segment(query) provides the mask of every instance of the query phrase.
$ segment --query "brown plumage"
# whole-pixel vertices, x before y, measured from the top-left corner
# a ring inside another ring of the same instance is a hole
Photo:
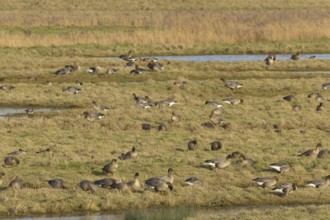
[[[118,164],[116,159],[112,159],[112,161],[104,166],[103,169],[104,172],[108,174],[113,174],[118,168]]]

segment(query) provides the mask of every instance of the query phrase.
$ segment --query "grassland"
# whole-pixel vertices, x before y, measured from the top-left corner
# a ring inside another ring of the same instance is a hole
[[[132,208],[169,207],[211,207],[246,205],[329,204],[329,187],[321,190],[305,188],[304,181],[312,179],[319,179],[329,174],[329,159],[298,158],[297,154],[321,142],[328,150],[330,128],[329,111],[329,90],[321,90],[321,84],[330,81],[330,74],[312,72],[319,70],[328,71],[330,67],[330,60],[304,59],[296,62],[279,60],[272,66],[266,66],[263,62],[217,63],[163,62],[165,70],[161,72],[151,72],[138,76],[129,75],[130,68],[124,68],[125,61],[99,58],[106,56],[118,56],[133,48],[135,55],[243,53],[257,53],[330,52],[329,1],[281,1],[174,1],[135,1],[130,3],[121,1],[11,1],[3,0],[0,12],[0,78],[4,78],[3,84],[15,86],[13,91],[0,91],[0,105],[5,106],[44,106],[67,107],[65,110],[0,119],[1,148],[0,159],[20,148],[28,153],[17,156],[21,162],[18,166],[0,169],[5,174],[3,188],[17,175],[31,186],[20,190],[4,189],[0,191],[0,215],[17,215],[51,213],[112,211],[119,212]],[[119,161],[119,170],[112,176],[125,182],[133,179],[133,173],[140,172],[140,182],[150,177],[166,175],[168,167],[174,168],[174,190],[164,195],[142,190],[138,193],[120,192],[101,189],[94,194],[82,191],[77,184],[82,180],[95,180],[107,177],[100,171],[104,165],[121,154],[130,150],[135,145],[139,155],[135,160]],[[298,190],[284,199],[267,190],[256,187],[250,182],[254,177],[278,175],[281,182],[291,181],[298,184]],[[227,97],[236,97],[244,99],[244,103],[236,106],[225,105],[222,117],[231,127],[226,129],[217,125],[214,129],[201,126],[208,119],[213,108],[204,104],[207,99],[220,101]],[[227,168],[217,172],[200,166],[204,160],[225,156],[234,151],[240,151],[257,161],[252,167],[242,167],[234,162]],[[179,103],[171,107],[144,109],[136,107],[131,93],[143,96],[147,95],[153,100],[159,100],[174,96]],[[90,122],[83,117],[84,111],[94,111],[91,104],[94,100],[111,108],[103,120]],[[292,164],[296,170],[281,175],[266,170],[271,162],[285,161]],[[79,64],[83,69],[64,76],[57,76],[51,73],[67,64]],[[105,68],[115,67],[120,70],[114,74],[88,74],[86,68],[98,65]],[[319,92],[324,98],[325,111],[314,111],[319,102],[306,98],[310,92]],[[66,181],[67,190],[51,189],[46,180],[58,177]],[[65,94],[61,89],[74,84],[77,80],[83,82],[80,95]],[[234,91],[225,88],[220,78],[238,80],[244,87]],[[154,127],[163,122],[169,130],[161,133],[154,128],[150,131],[142,131],[141,123],[151,123]],[[191,175],[200,177],[201,183],[193,187],[183,187],[183,181]],[[216,152],[210,151],[209,143],[215,140],[222,140],[223,150]],[[196,138],[200,144],[196,151],[187,151],[187,141]],[[179,123],[169,123],[173,111],[183,117]],[[298,98],[293,104],[281,100],[284,95],[294,95]],[[182,89],[173,84],[180,79],[188,83]],[[302,106],[302,111],[292,112],[292,105],[297,103]],[[296,70],[308,71],[314,74],[288,73]],[[50,152],[38,154],[36,152],[50,147]],[[278,125],[282,132],[274,132],[274,124]]]

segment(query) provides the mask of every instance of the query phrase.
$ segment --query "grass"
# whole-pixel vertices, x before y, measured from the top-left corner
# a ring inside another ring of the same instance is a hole
[[[25,181],[31,183],[32,187],[19,190],[6,189],[1,192],[0,214],[5,215],[16,215],[86,211],[90,212],[106,210],[121,211],[131,208],[169,207],[190,206],[212,207],[242,205],[287,204],[329,203],[328,192],[329,188],[318,190],[303,188],[304,181],[328,175],[329,166],[326,159],[297,158],[297,154],[322,142],[325,149],[329,140],[328,101],[324,102],[326,107],[323,112],[315,112],[317,102],[306,97],[309,92],[319,91],[328,100],[328,90],[321,90],[320,85],[330,80],[329,74],[288,74],[286,70],[327,70],[330,65],[329,61],[323,60],[279,61],[273,66],[267,67],[261,62],[225,63],[218,62],[208,63],[170,62],[162,73],[149,73],[139,76],[132,76],[122,61],[76,57],[19,57],[13,65],[10,55],[0,61],[0,65],[5,67],[0,76],[5,78],[5,84],[16,86],[12,92],[0,91],[1,105],[36,106],[76,106],[65,110],[45,113],[36,113],[30,117],[25,115],[0,120],[0,132],[2,137],[0,158],[20,148],[28,152],[24,155],[20,155],[21,164],[16,167],[0,169],[5,173],[4,186],[15,176],[19,176]],[[129,150],[136,145],[139,155],[136,160],[120,161],[118,172],[113,176],[124,181],[132,180],[134,172],[140,172],[140,182],[150,177],[165,175],[168,168],[173,167],[175,176],[174,191],[163,196],[149,191],[137,193],[124,193],[102,189],[94,194],[82,191],[77,184],[83,179],[94,180],[107,177],[101,173],[101,168],[112,159]],[[255,177],[277,175],[265,170],[271,162],[286,161],[294,165],[296,171],[278,175],[282,182],[290,181],[298,183],[298,191],[285,198],[280,198],[269,191],[254,186],[251,181]],[[203,105],[206,100],[221,100],[230,96],[244,98],[244,104],[236,106],[224,106],[225,112],[222,117],[233,126],[229,129],[218,127],[211,129],[200,126],[207,120],[213,107]],[[253,167],[242,167],[234,163],[226,169],[217,172],[200,166],[204,160],[224,156],[236,150],[241,151],[258,162]],[[154,100],[160,100],[174,95],[179,104],[169,108],[140,109],[135,106],[132,96],[133,92],[139,95],[147,95]],[[89,122],[83,118],[83,111],[93,111],[92,104],[93,100],[108,106],[111,110],[102,121]],[[119,67],[119,72],[112,75],[91,75],[86,72],[87,68],[94,65]],[[55,76],[50,73],[68,63],[82,63],[82,70],[66,76]],[[281,100],[283,95],[294,94],[302,106],[302,112],[291,112],[291,104]],[[64,190],[54,190],[48,186],[46,180],[57,177],[64,178],[68,189]],[[224,87],[220,78],[239,80],[244,86],[241,90],[231,91]],[[77,80],[82,81],[82,93],[75,95],[63,93],[61,89],[72,84]],[[153,129],[149,132],[141,130],[141,123],[150,123],[154,126],[164,122],[168,128],[168,132],[159,132]],[[191,175],[198,176],[201,180],[201,185],[194,187],[183,187],[184,179]],[[221,140],[224,147],[220,152],[209,151],[209,143],[217,139]],[[195,151],[188,152],[186,146],[188,141],[195,138],[199,141],[199,148]],[[169,123],[172,111],[182,116],[182,121],[175,123]],[[188,83],[183,89],[172,84],[179,79],[185,79]],[[273,131],[273,124],[278,124],[282,130],[282,135]],[[53,149],[51,153],[36,154],[36,152],[49,147]],[[52,81],[52,86],[47,85],[46,81]],[[300,130],[305,130],[306,134],[300,134]]]

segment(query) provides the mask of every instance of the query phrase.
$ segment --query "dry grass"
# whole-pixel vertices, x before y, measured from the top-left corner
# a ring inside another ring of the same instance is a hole
[[[208,207],[241,205],[329,203],[328,188],[321,190],[307,189],[303,187],[305,180],[320,178],[329,174],[329,165],[326,159],[297,158],[297,154],[321,142],[328,149],[330,121],[326,120],[329,114],[328,101],[324,101],[326,108],[323,112],[316,112],[315,108],[318,103],[307,98],[308,93],[318,91],[324,96],[325,100],[329,100],[329,90],[320,90],[321,83],[329,81],[329,74],[287,74],[286,69],[329,69],[329,61],[308,60],[296,62],[285,61],[277,62],[273,67],[267,67],[261,62],[239,63],[202,63],[174,62],[166,65],[166,70],[161,73],[150,73],[140,76],[129,75],[129,69],[122,67],[124,62],[82,58],[18,57],[16,63],[12,64],[10,56],[2,60],[0,65],[5,67],[0,77],[5,77],[5,84],[15,85],[14,91],[0,91],[0,98],[3,105],[77,106],[63,111],[0,119],[0,132],[2,137],[0,159],[9,153],[20,148],[28,152],[24,155],[20,155],[21,164],[17,167],[0,169],[7,174],[4,179],[4,186],[16,175],[30,183],[35,187],[21,190],[2,190],[0,198],[1,202],[0,209],[1,214],[14,215],[36,213],[53,213],[79,211],[124,210],[132,207],[139,208],[157,207],[198,206]],[[142,181],[150,177],[164,175],[169,167],[173,167],[175,176],[174,191],[163,196],[149,191],[138,193],[128,193],[112,192],[102,189],[95,194],[82,191],[77,185],[83,179],[94,180],[106,177],[101,172],[101,168],[112,159],[129,150],[133,146],[137,147],[140,156],[135,160],[119,162],[119,171],[113,176],[124,181],[132,180],[134,172],[140,172]],[[256,187],[250,182],[255,177],[277,175],[265,170],[271,162],[288,161],[294,165],[295,171],[279,175],[281,182],[292,181],[298,184],[299,190],[286,198],[279,197],[266,190]],[[213,107],[203,105],[206,100],[220,100],[231,96],[243,98],[244,104],[236,106],[224,106],[225,112],[222,117],[233,126],[229,129],[218,127],[211,129],[200,126],[207,120]],[[252,167],[242,167],[234,163],[226,169],[218,172],[201,167],[203,160],[226,156],[237,149],[258,162]],[[133,92],[139,95],[147,95],[155,101],[175,95],[178,104],[170,108],[141,109],[136,107],[132,98]],[[111,110],[102,121],[90,122],[83,118],[83,111],[93,111],[92,104],[93,100],[108,106]],[[112,75],[89,75],[86,71],[87,67],[95,65],[120,67],[119,73]],[[68,63],[82,63],[82,70],[67,76],[54,76],[51,72]],[[46,180],[57,177],[63,178],[68,185],[68,190],[53,190],[48,186]],[[302,112],[291,112],[291,104],[281,100],[283,95],[294,94],[302,106]],[[239,80],[244,86],[241,90],[231,91],[224,87],[220,77]],[[77,80],[82,81],[82,93],[75,95],[63,93],[61,89],[72,84]],[[155,128],[148,132],[141,130],[141,123],[150,123],[155,126],[162,122],[168,126],[168,132],[158,132]],[[183,181],[190,175],[198,176],[201,180],[201,185],[194,187],[182,187]],[[209,151],[209,143],[219,138],[225,147],[219,152]],[[187,152],[186,143],[194,137],[199,141],[199,148],[195,151]],[[169,123],[172,111],[182,116],[182,121],[178,123]],[[172,84],[179,78],[187,80],[188,84],[182,89]],[[36,154],[36,152],[51,146],[53,153]],[[282,135],[273,131],[273,124],[278,124],[282,130]],[[52,86],[45,84],[46,80],[53,82]],[[305,130],[306,134],[300,134],[300,130]],[[30,81],[27,77],[35,78]]]
[[[233,52],[237,53],[250,51],[242,47],[234,48],[239,43],[263,42],[269,44],[276,42],[283,42],[289,44],[288,46],[265,48],[255,48],[251,52],[270,51],[282,51],[303,50],[303,45],[315,45],[315,41],[320,42],[330,38],[330,22],[328,2],[295,1],[291,4],[281,4],[277,2],[275,8],[272,1],[240,1],[228,3],[208,1],[202,4],[192,1],[176,3],[171,6],[172,1],[161,3],[149,3],[140,0],[137,5],[133,4],[125,8],[121,1],[100,1],[93,5],[88,1],[79,2],[73,1],[60,1],[52,4],[48,1],[33,1],[26,3],[19,1],[6,1],[1,11],[0,28],[0,46],[9,47],[57,46],[91,44],[110,46],[113,50],[119,45],[126,46],[133,45],[142,47],[149,53],[158,47],[162,48],[161,52],[183,50],[194,52],[202,52],[200,47],[209,48],[209,53],[226,52],[218,46],[221,45],[227,47],[227,53]],[[324,52],[330,50],[324,42],[321,47],[315,49]],[[295,41],[304,42],[299,45],[293,45]]]

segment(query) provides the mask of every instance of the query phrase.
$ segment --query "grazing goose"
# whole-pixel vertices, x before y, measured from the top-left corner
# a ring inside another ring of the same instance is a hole
[[[287,196],[291,193],[297,189],[297,185],[293,183],[285,183],[283,184],[282,184],[278,186],[277,186],[272,189],[274,192],[275,193],[281,196]]]
[[[65,67],[59,69],[54,72],[52,72],[56,75],[64,75],[75,71],[79,71],[81,68],[80,66],[76,65],[68,65],[64,66]]]
[[[34,114],[34,109],[33,108],[29,108],[24,110],[26,113],[26,114],[30,115]]]
[[[137,157],[137,152],[135,147],[133,146],[131,151],[127,152],[128,153],[124,153],[118,158],[122,160],[132,159]]]
[[[8,155],[10,156],[6,156],[4,160],[4,165],[2,166],[6,167],[19,165],[20,163],[19,159],[14,156]]]
[[[297,99],[296,98],[296,97],[292,95],[288,95],[286,96],[285,97],[284,95],[283,100],[290,102]]]
[[[8,91],[12,91],[15,87],[11,85],[0,85],[0,90]]]
[[[329,157],[330,153],[330,151],[325,149],[322,150],[321,149],[317,156],[319,158],[325,158]]]
[[[95,101],[92,102],[93,106],[93,107],[95,110],[107,112],[109,109],[107,106],[101,105],[99,104]]]
[[[298,52],[296,53],[291,55],[290,59],[295,61],[300,59],[300,53]]]
[[[145,69],[139,67],[139,65],[135,64],[135,68],[129,72],[132,74],[139,75],[146,71]]]
[[[177,101],[174,100],[174,97],[171,97],[164,100],[155,102],[157,103],[155,104],[160,107],[168,107],[166,106],[170,107],[175,104],[177,104]]]
[[[108,174],[113,174],[116,170],[117,172],[118,166],[118,164],[116,159],[112,159],[112,161],[104,166],[102,170],[104,170],[102,171]]]
[[[229,104],[235,105],[243,103],[243,99],[235,98],[227,98],[223,99],[223,102]]]
[[[322,84],[322,89],[325,90],[330,89],[330,82]]]
[[[66,189],[65,185],[64,184],[64,180],[62,179],[51,179],[53,180],[48,180],[48,184],[52,187],[58,189]]]
[[[147,184],[147,188],[155,189],[156,186],[162,183],[164,183],[168,182],[172,184],[174,182],[173,169],[171,168],[168,169],[168,174],[167,176],[163,176],[158,178],[156,177],[150,178],[146,180],[145,181],[146,186]]]
[[[243,166],[252,166],[255,162],[253,159],[249,158],[242,154],[241,153],[240,159],[236,162],[239,164]]]
[[[111,189],[113,185],[117,183],[117,180],[112,178],[106,178],[102,179],[94,181],[94,184],[103,188]]]
[[[219,141],[215,141],[211,143],[210,142],[211,148],[212,151],[219,150],[222,148],[222,143]]]
[[[198,146],[197,140],[190,140],[187,145],[188,146],[188,150],[196,150]]]
[[[316,111],[323,111],[324,110],[324,106],[322,102],[320,103],[319,104],[316,108]]]
[[[89,73],[93,74],[96,73],[94,74],[101,73],[105,72],[105,71],[102,67],[98,66],[92,66],[94,67],[89,67],[87,71]]]
[[[133,192],[141,188],[141,185],[138,179],[139,175],[138,171],[137,173],[134,174],[134,179],[133,181],[129,181],[127,184],[128,186]]]
[[[63,89],[63,92],[66,92],[70,94],[76,94],[80,93],[81,89],[73,86],[69,86],[69,87]]]
[[[283,173],[288,171],[292,169],[291,165],[288,165],[290,164],[283,162],[279,162],[281,163],[272,163],[270,166],[271,168],[279,173]]]
[[[314,149],[309,149],[298,155],[299,156],[304,156],[315,157],[319,154],[320,150],[320,149],[322,146],[321,142],[320,144],[319,142]]]
[[[88,112],[84,112],[83,114],[85,119],[89,121],[93,121],[102,119],[103,117],[104,119],[104,114],[95,112],[90,112],[92,113]]]
[[[319,102],[321,102],[323,99],[322,95],[318,94],[320,93],[314,92],[307,95],[309,96],[306,97],[311,98],[312,98]]]
[[[302,107],[300,106],[302,105],[296,104],[292,106],[292,111],[301,111]]]
[[[181,116],[176,114],[173,112],[172,111],[171,121],[173,122],[177,122],[181,121]]]
[[[197,177],[191,176],[192,177],[188,177],[185,181],[185,185],[191,186],[199,183],[199,179]]]
[[[308,181],[306,184],[306,186],[317,188],[324,188],[328,186],[329,186],[330,180],[330,175],[329,175],[327,176],[326,176],[324,180],[316,180]]]
[[[4,184],[3,183],[3,176],[5,176],[5,173],[1,172],[0,173],[0,185]]]
[[[226,80],[222,78],[221,81],[223,81],[225,86],[226,87],[232,90],[234,90],[242,87],[242,84],[239,83],[235,81],[230,80]]]
[[[24,184],[25,185],[23,180],[16,176],[9,184],[8,187],[11,188],[15,189],[19,189],[23,188]]]
[[[93,182],[86,180],[84,180],[79,183],[80,188],[84,191],[92,191],[90,192],[95,193],[97,190],[97,186],[93,184]]]
[[[219,159],[205,160],[203,164],[212,168],[221,169],[222,169],[230,165],[232,158],[233,158],[232,155],[229,155],[225,158]]]
[[[276,56],[274,55],[268,55],[265,59],[264,61],[266,65],[272,65],[276,59]]]
[[[265,188],[270,188],[277,184],[277,183],[279,180],[279,178],[275,176],[273,177],[265,177],[257,178],[253,179],[253,182],[257,184],[257,185],[262,187]]]
[[[151,71],[160,71],[164,70],[164,66],[157,61],[153,60],[151,60],[147,65],[148,69]]]
[[[206,100],[205,105],[211,105],[217,107],[215,108],[219,108],[223,107],[223,105],[215,101],[207,101]]]

